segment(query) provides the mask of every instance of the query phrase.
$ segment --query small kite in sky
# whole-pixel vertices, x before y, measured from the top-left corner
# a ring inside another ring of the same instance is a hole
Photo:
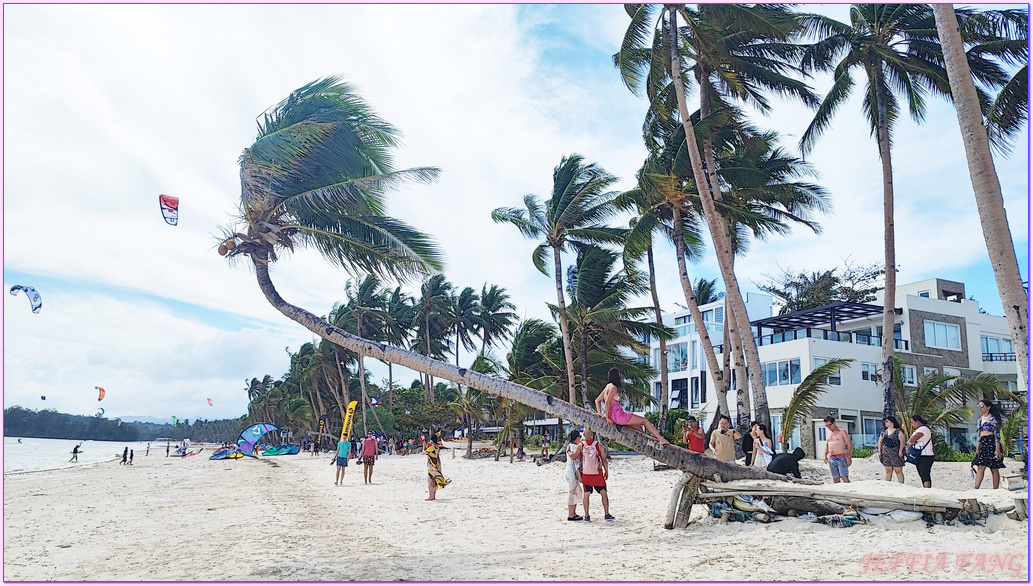
[[[46,397],[45,396],[41,396],[41,400],[46,400]]]
[[[160,206],[164,219],[169,225],[176,226],[178,223],[178,215],[179,199],[176,197],[165,195],[159,195],[159,200]]]
[[[98,414],[99,416],[103,416],[105,412],[106,411],[102,408],[99,408],[99,412]]]
[[[178,419],[176,416],[172,416],[173,424],[174,425],[178,425]]]
[[[212,398],[208,398],[207,400],[209,405],[212,406],[213,406],[213,402]]]
[[[106,392],[102,387],[96,386],[95,389],[99,391],[98,400],[99,401],[103,400],[106,394]]]
[[[42,306],[41,298],[38,292],[33,287],[20,285],[15,285],[10,290],[10,295],[17,295],[18,291],[23,291],[29,299],[33,313],[38,314]]]

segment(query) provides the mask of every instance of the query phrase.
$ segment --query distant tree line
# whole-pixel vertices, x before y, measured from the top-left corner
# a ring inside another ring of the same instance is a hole
[[[200,420],[191,424],[188,419],[177,424],[127,423],[102,417],[65,414],[52,409],[36,411],[17,406],[4,409],[3,436],[106,441],[149,441],[159,437],[167,437],[178,442],[188,437],[195,441],[220,442],[234,441],[245,425],[244,418],[210,421]]]

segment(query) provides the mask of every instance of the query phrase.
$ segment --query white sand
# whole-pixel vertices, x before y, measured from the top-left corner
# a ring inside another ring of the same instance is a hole
[[[678,470],[653,472],[651,460],[639,456],[614,458],[609,484],[613,522],[603,522],[599,496],[592,495],[593,523],[567,522],[563,465],[454,458],[445,450],[444,472],[454,483],[440,491],[437,502],[426,502],[425,458],[418,456],[382,456],[375,468],[373,485],[363,485],[361,466],[350,465],[343,487],[334,486],[329,456],[299,455],[239,460],[208,461],[209,450],[194,458],[138,457],[133,467],[104,463],[75,469],[8,475],[4,478],[4,580],[202,580],[207,581],[398,580],[421,581],[554,580],[919,580],[1028,579],[1028,525],[997,515],[981,526],[935,526],[879,520],[873,525],[838,529],[794,518],[772,523],[718,523],[696,505],[688,529],[666,530],[661,526]],[[989,474],[982,490],[972,492],[967,464],[935,463],[932,475],[938,496],[973,496],[998,506],[1011,504],[1012,493],[990,490]],[[855,461],[851,474],[869,492],[901,489],[875,479],[883,470],[877,461]],[[874,565],[872,554],[914,554],[932,554],[909,560],[915,568],[909,573],[903,556]],[[806,476],[830,478],[820,462],[804,461]],[[958,559],[965,554],[1000,554],[995,568],[992,559]],[[914,466],[904,469],[909,486],[918,484]]]

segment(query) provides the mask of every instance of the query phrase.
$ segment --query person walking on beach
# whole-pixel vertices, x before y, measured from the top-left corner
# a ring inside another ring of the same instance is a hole
[[[134,454],[134,450],[130,450],[129,453],[128,461],[128,465],[132,465],[133,463]]]
[[[432,436],[425,443],[423,454],[427,455],[428,477],[428,485],[429,497],[424,500],[431,501],[436,500],[436,491],[448,485],[451,481],[442,475],[442,464],[440,456],[439,439]]]
[[[904,449],[905,437],[896,419],[888,416],[884,421],[884,429],[877,442],[876,451],[882,464],[885,468],[885,481],[891,481],[893,474],[896,474],[899,483],[903,483]]]
[[[125,447],[120,464],[121,465],[126,465],[128,460],[128,454],[129,448]]]
[[[547,458],[549,455],[550,438],[548,433],[544,433],[542,438],[541,455],[542,458]]]
[[[169,457],[171,444],[170,442],[167,442],[166,451],[166,457]]]
[[[932,438],[932,434],[925,419],[918,415],[912,415],[912,425],[915,430],[907,442],[908,446],[917,446],[921,443],[921,451],[918,460],[915,464],[924,488],[931,488],[931,469],[934,459],[934,454]]]
[[[351,442],[346,439],[342,439],[338,444],[336,460],[336,469],[335,486],[343,484],[344,478],[348,464],[348,459],[351,448]]]
[[[587,428],[583,431],[585,440],[582,446],[581,458],[582,466],[582,480],[584,493],[583,498],[584,522],[590,522],[589,505],[590,495],[593,490],[600,494],[604,513],[604,520],[613,522],[614,518],[609,512],[609,504],[606,483],[608,476],[608,463],[602,448],[594,438],[594,432]]]
[[[834,417],[830,415],[823,419],[827,431],[826,446],[824,461],[829,465],[834,483],[850,483],[848,467],[852,464],[852,442],[848,433],[836,425]]]
[[[682,431],[682,442],[688,446],[688,451],[696,453],[703,454],[705,450],[705,433],[699,425],[697,418],[693,416],[689,416],[686,424]]]
[[[146,446],[145,452],[145,456],[148,456],[149,454],[149,450],[151,445],[149,441]]]
[[[611,422],[617,425],[628,425],[641,432],[641,428],[645,427],[658,441],[662,446],[671,443],[660,434],[650,421],[641,416],[625,412],[621,406],[619,391],[622,381],[618,368],[609,368],[606,385],[595,401],[597,412]]]
[[[79,451],[79,447],[81,446],[81,441],[79,445],[74,446],[72,452],[72,456],[69,462],[77,462],[78,455]]]
[[[1004,467],[1002,445],[1000,439],[1000,423],[1002,419],[1000,410],[991,400],[984,398],[977,403],[980,414],[978,421],[978,452],[972,463],[976,468],[976,473],[974,481],[974,488],[979,489],[984,477],[986,468],[990,468],[992,477],[992,487],[995,489],[999,488],[1000,480],[1000,469]]]
[[[378,451],[377,443],[372,430],[367,432],[367,437],[362,444],[362,455],[364,478],[364,484],[371,484],[373,468],[377,457]]]
[[[715,459],[725,462],[735,462],[735,448],[734,444],[735,440],[743,438],[741,434],[735,430],[731,428],[731,422],[728,416],[722,415],[719,422],[719,429],[713,432],[710,439],[710,448]]]
[[[565,469],[565,479],[568,485],[568,521],[582,521],[583,517],[576,513],[576,505],[584,501],[584,492],[582,488],[581,467],[582,446],[580,433],[576,430],[571,430],[569,434],[569,441],[566,451],[567,462]]]

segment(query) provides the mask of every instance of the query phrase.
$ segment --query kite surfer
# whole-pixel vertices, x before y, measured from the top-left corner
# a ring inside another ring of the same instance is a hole
[[[81,441],[78,445],[74,446],[72,452],[72,456],[69,462],[77,462],[78,455],[79,451],[79,447],[83,444],[82,443]],[[19,440],[20,444],[21,440]]]

